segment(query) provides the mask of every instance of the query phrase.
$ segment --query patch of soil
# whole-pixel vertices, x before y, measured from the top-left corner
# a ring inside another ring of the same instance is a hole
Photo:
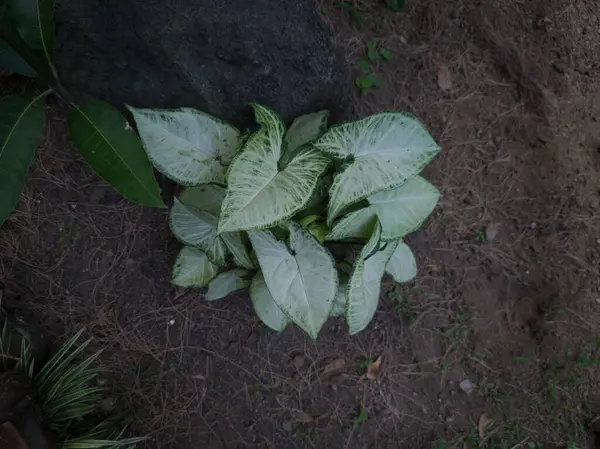
[[[445,149],[424,173],[442,192],[440,206],[420,231],[406,239],[419,260],[418,280],[399,286],[387,279],[378,313],[366,332],[349,338],[342,319],[330,319],[316,344],[294,327],[278,335],[263,328],[244,294],[210,304],[202,301],[202,292],[184,291],[169,285],[170,268],[178,248],[168,230],[165,211],[144,209],[121,199],[83,164],[66,140],[64,117],[58,110],[49,116],[44,143],[30,172],[21,203],[0,234],[0,282],[6,284],[5,305],[38,316],[55,337],[83,328],[103,349],[109,385],[134,433],[151,435],[147,447],[266,448],[369,448],[586,447],[600,408],[598,333],[600,326],[600,123],[600,1],[574,1],[566,4],[550,1],[407,0],[405,12],[391,12],[382,1],[321,1],[319,6],[334,38],[360,77],[356,61],[364,57],[370,39],[391,52],[392,59],[372,62],[370,70],[381,79],[381,87],[356,95],[347,118],[364,116],[382,109],[407,110],[421,119]],[[382,355],[382,365],[376,380],[365,379],[365,366]]]

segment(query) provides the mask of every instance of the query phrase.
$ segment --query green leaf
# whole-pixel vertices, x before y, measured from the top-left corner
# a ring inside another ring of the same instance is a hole
[[[68,119],[69,134],[77,149],[91,168],[116,189],[125,198],[143,205],[158,207],[164,207],[159,188],[154,175],[152,167],[143,149],[139,138],[130,128],[124,116],[116,109],[104,102],[96,100],[90,100],[80,105],[75,105]]]
[[[226,184],[226,169],[238,151],[242,142],[240,132],[234,127],[207,114],[188,108],[169,110],[139,109],[128,106],[133,115],[146,151],[151,161],[159,171],[179,184],[188,186],[209,183]]]
[[[7,13],[23,41],[32,49],[41,51],[47,64],[55,76],[55,72],[52,61],[55,29],[54,16],[54,0],[6,0]]]
[[[0,38],[0,67],[3,67],[14,73],[29,77],[36,77],[37,75],[36,71],[11,47]]]
[[[385,48],[381,48],[379,51],[379,53],[384,60],[388,61],[392,60],[393,56],[391,51]]]
[[[327,127],[327,123],[329,116],[329,111],[324,110],[297,117],[293,122],[284,137],[284,142],[285,150],[279,165],[285,167],[298,152],[303,146],[316,139],[326,131]]]
[[[214,278],[217,273],[218,267],[209,260],[205,253],[193,247],[184,246],[180,252],[173,267],[173,274],[171,282],[175,285],[187,288],[198,288],[206,286]]]
[[[17,204],[23,187],[27,170],[35,154],[36,148],[42,137],[44,125],[44,98],[47,93],[38,96],[14,95],[0,98],[0,226]]]
[[[403,9],[405,4],[405,0],[385,0],[387,7],[391,10],[395,12],[399,12]]]
[[[367,198],[369,206],[350,213],[339,220],[328,235],[326,240],[338,240],[367,238],[370,234],[374,219],[378,218],[382,228],[382,240],[392,240],[400,238],[418,229],[424,221],[432,212],[439,199],[439,193],[436,188],[420,176],[416,176],[398,188],[380,192]]]
[[[404,283],[409,281],[416,277],[417,269],[416,261],[414,255],[408,246],[401,241],[399,241],[396,249],[387,264],[386,268],[386,272],[392,276],[395,282]]]
[[[378,305],[381,282],[386,266],[397,246],[397,242],[390,242],[382,249],[370,255],[374,249],[378,247],[381,235],[380,225],[376,230],[367,244],[362,250],[354,266],[346,292],[347,302],[346,318],[349,328],[349,333],[353,335],[365,329],[373,317]]]
[[[248,275],[248,271],[243,269],[234,269],[226,272],[221,273],[210,282],[207,293],[205,296],[205,300],[210,301],[223,298],[238,290],[246,288],[251,284],[251,281],[243,278]]]
[[[364,74],[365,74],[369,73],[371,69],[370,65],[368,61],[362,58],[358,58],[360,59],[357,59],[356,64],[360,71]]]
[[[250,269],[254,265],[239,232],[217,235],[217,225],[222,201],[225,195],[225,188],[209,184],[184,189],[179,199],[175,199],[170,215],[170,227],[176,238],[186,245],[196,247],[206,253],[210,260],[217,265],[226,266],[229,253],[233,254],[236,265]]]
[[[290,222],[288,228],[290,232],[289,249],[284,243],[277,240],[270,231],[250,231],[249,236],[263,273],[266,284],[275,302],[283,312],[287,316],[314,339],[327,319],[337,292],[338,279],[333,260],[329,252],[298,224]]]
[[[222,207],[218,233],[242,230],[253,230],[271,227],[290,218],[308,202],[317,184],[318,179],[328,166],[329,159],[316,150],[311,148],[303,151],[291,160],[285,169],[279,170],[278,163],[281,156],[284,127],[280,119],[271,111],[259,105],[254,105],[257,120],[262,126],[261,130],[249,137],[242,151],[232,162],[228,176],[228,190]]]
[[[250,286],[250,295],[253,305],[255,311],[264,324],[270,328],[278,332],[282,332],[286,328],[290,321],[275,302],[265,282],[263,274],[260,270],[254,277]]]
[[[344,124],[331,128],[312,145],[330,156],[347,161],[345,168],[337,174],[331,187],[328,220],[329,225],[348,206],[377,193],[399,187],[418,174],[431,159],[439,152],[440,148],[422,125],[411,116],[403,113],[379,113],[361,120]]]

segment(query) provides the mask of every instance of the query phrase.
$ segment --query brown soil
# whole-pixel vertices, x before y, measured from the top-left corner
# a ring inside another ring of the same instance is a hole
[[[5,305],[38,316],[52,335],[61,336],[83,327],[103,349],[110,387],[134,433],[151,435],[148,447],[216,448],[495,448],[590,447],[600,414],[600,175],[600,1],[501,0],[406,0],[406,11],[393,14],[382,1],[320,0],[323,16],[351,65],[364,54],[369,39],[392,51],[392,60],[372,64],[383,85],[362,96],[357,93],[348,117],[363,116],[382,109],[407,110],[424,121],[445,150],[424,173],[442,192],[442,202],[422,230],[408,239],[420,264],[418,279],[409,285],[386,284],[379,311],[366,332],[349,338],[342,319],[331,319],[315,344],[294,327],[279,335],[263,329],[245,295],[212,303],[203,302],[201,293],[176,289],[169,284],[170,268],[178,247],[168,232],[165,212],[142,208],[121,199],[80,161],[66,140],[64,117],[59,112],[49,117],[45,142],[30,172],[21,204],[0,233],[0,281],[6,284]],[[375,381],[365,378],[365,366],[381,355],[382,365]]]

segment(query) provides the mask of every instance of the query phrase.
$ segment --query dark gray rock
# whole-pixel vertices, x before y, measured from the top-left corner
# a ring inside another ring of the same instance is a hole
[[[55,62],[64,85],[78,93],[85,92],[118,105],[125,103],[138,107],[194,107],[241,125],[249,122],[250,115],[249,102],[254,101],[273,107],[288,122],[298,115],[324,108],[331,109],[334,116],[345,108],[347,72],[343,60],[331,44],[326,29],[318,15],[315,0],[59,0],[56,13],[57,27]]]

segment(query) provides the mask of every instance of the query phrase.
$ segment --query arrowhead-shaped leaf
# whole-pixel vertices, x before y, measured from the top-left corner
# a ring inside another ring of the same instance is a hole
[[[244,277],[248,275],[248,271],[243,269],[234,269],[226,272],[221,273],[210,282],[207,293],[205,296],[205,300],[210,301],[223,298],[238,290],[246,288],[252,282]]]
[[[265,282],[263,274],[260,270],[254,277],[250,286],[250,295],[253,305],[255,311],[265,325],[278,332],[282,332],[286,328],[290,321],[275,302]]]
[[[317,138],[325,132],[327,128],[327,123],[329,116],[329,111],[324,110],[300,116],[295,119],[286,133],[284,137],[284,151],[280,162],[280,166],[286,167],[292,159],[297,155],[303,146]]]
[[[420,122],[405,113],[380,113],[360,120],[332,127],[312,145],[327,154],[345,162],[345,168],[337,174],[331,187],[328,219],[330,224],[348,206],[384,190],[389,190],[400,186],[418,174],[429,161],[439,152],[440,148]]]
[[[395,282],[404,283],[409,281],[416,277],[417,269],[416,261],[414,255],[408,246],[400,240],[386,267],[386,272],[392,276]]]
[[[400,238],[418,229],[424,221],[432,212],[439,198],[439,191],[433,186],[418,175],[398,188],[378,193],[367,198],[369,206],[350,213],[336,222],[326,240],[336,240],[365,238],[369,236],[374,220],[378,218],[382,228],[382,240],[392,240]]]
[[[301,152],[284,168],[280,170],[278,163],[281,155],[284,128],[280,119],[271,111],[259,105],[254,105],[257,122],[263,125],[261,129],[249,137],[241,153],[234,159],[229,170],[227,195],[223,203],[219,225],[219,233],[243,230],[251,230],[268,228],[288,219],[305,206],[314,191],[319,178],[329,163],[329,159],[313,148]]]
[[[373,253],[375,249],[379,247],[381,235],[380,226],[377,226],[371,238],[362,250],[354,266],[346,293],[347,301],[346,318],[349,328],[349,333],[353,335],[365,329],[373,317],[377,308],[380,294],[381,280],[385,272],[386,266],[397,246],[397,242],[387,242],[383,248]]]
[[[329,252],[298,224],[290,222],[288,226],[290,232],[289,249],[284,243],[277,240],[270,231],[249,231],[249,237],[256,253],[268,288],[275,302],[283,312],[287,316],[314,339],[327,319],[337,293],[338,279],[333,260]]]
[[[226,265],[228,255],[232,253],[236,264],[241,267],[252,268],[253,264],[245,244],[243,242],[240,233],[224,233],[217,236],[217,225],[222,201],[225,195],[225,188],[211,184],[194,187],[188,187],[181,193],[180,200],[176,199],[170,213],[170,226],[173,233],[178,240],[187,245],[196,247],[206,253],[211,261],[220,266]]]
[[[218,267],[211,262],[203,252],[195,248],[184,246],[178,256],[173,268],[173,276],[171,282],[176,285],[187,288],[198,288],[206,286],[214,278],[217,273]]]
[[[125,117],[116,109],[104,102],[96,100],[90,100],[82,104],[74,106],[68,121],[69,133],[77,149],[94,171],[126,198],[143,205],[158,207],[164,207],[152,167],[143,149],[139,138],[129,127]]]
[[[27,170],[35,154],[35,150],[42,137],[44,122],[44,98],[46,93],[39,96],[15,95],[0,98],[0,226],[17,204],[23,187]]]
[[[211,116],[190,108],[167,110],[139,109],[128,106],[134,117],[147,154],[157,169],[166,176],[180,184],[188,186],[209,183],[226,184],[226,169],[241,146],[242,139],[240,133],[236,128]]]

